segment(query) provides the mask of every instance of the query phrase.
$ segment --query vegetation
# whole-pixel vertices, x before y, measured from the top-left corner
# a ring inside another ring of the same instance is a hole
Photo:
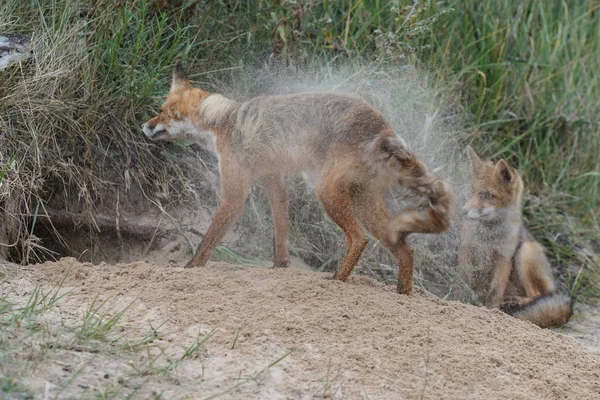
[[[153,114],[164,97],[174,59],[184,57],[193,72],[192,78],[206,87],[251,96],[263,90],[257,68],[282,71],[291,76],[316,69],[333,75],[341,68],[413,68],[427,72],[431,86],[451,87],[455,97],[449,110],[457,124],[456,140],[463,144],[472,142],[485,156],[504,157],[522,171],[527,185],[526,214],[535,234],[543,240],[555,261],[583,268],[567,269],[569,288],[580,293],[594,287],[594,269],[598,270],[598,259],[586,249],[598,245],[600,190],[600,86],[600,5],[594,1],[565,2],[557,0],[495,1],[324,0],[311,2],[282,0],[160,1],[5,0],[0,6],[0,31],[33,33],[33,57],[0,72],[0,165],[8,166],[0,192],[0,205],[8,222],[3,228],[11,240],[11,259],[27,261],[44,249],[33,233],[37,214],[54,198],[69,199],[86,212],[101,208],[107,193],[138,191],[167,204],[210,189],[193,175],[204,172],[203,151],[185,146],[166,146],[147,142],[139,131],[139,124]],[[334,228],[321,219],[315,222],[295,215],[295,231],[311,230],[311,237],[326,237]],[[326,268],[337,241],[324,239],[320,244],[303,246],[317,254],[310,263]],[[313,214],[314,206],[298,195],[292,206],[295,212]]]
[[[431,40],[434,51],[429,58],[435,65],[449,69],[460,84],[465,106],[469,111],[469,124],[474,130],[465,138],[493,157],[502,157],[518,167],[525,179],[527,191],[525,209],[529,224],[548,248],[555,259],[564,262],[577,258],[591,268],[598,268],[598,259],[589,258],[589,254],[581,251],[581,240],[595,241],[597,249],[600,202],[600,124],[596,111],[600,107],[598,71],[600,59],[597,55],[600,44],[600,5],[594,2],[526,1],[517,3],[503,2],[466,2],[461,6],[457,3],[454,18],[447,18],[436,24]],[[577,285],[571,278],[570,285],[572,289]]]
[[[259,384],[269,370],[291,354],[290,350],[246,376],[220,377],[225,387],[218,390],[206,387],[202,379],[197,379],[197,370],[203,374],[211,339],[218,333],[224,335],[223,331],[216,328],[206,333],[199,331],[196,337],[173,339],[166,339],[171,333],[163,326],[169,322],[164,320],[157,326],[139,326],[134,323],[141,317],[135,314],[134,300],[125,304],[119,299],[111,297],[96,298],[84,308],[63,285],[68,275],[57,281],[35,286],[28,278],[18,278],[22,287],[15,291],[9,277],[1,276],[0,317],[0,399],[33,399],[39,396],[56,399],[65,398],[104,399],[145,398],[161,399],[161,393],[148,387],[155,385],[163,391],[186,393],[205,393],[202,398],[217,398],[255,383]],[[7,269],[9,275],[14,275],[15,268]],[[187,376],[185,371],[194,371],[193,376]]]

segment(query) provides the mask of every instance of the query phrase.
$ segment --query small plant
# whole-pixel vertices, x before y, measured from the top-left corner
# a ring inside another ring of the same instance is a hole
[[[40,284],[35,285],[27,297],[10,301],[0,296],[0,350],[0,398],[33,398],[33,393],[23,382],[23,377],[30,373],[37,371],[51,353],[50,348],[46,344],[51,336],[49,327],[45,317],[68,292],[62,290],[66,276],[57,283],[51,283],[48,289]]]
[[[195,342],[190,345],[185,351],[183,355],[180,357],[179,361],[183,361],[183,360],[196,357],[198,353],[203,347],[206,342],[212,338],[217,331],[215,327],[203,338],[198,337]]]
[[[165,321],[157,327],[150,326],[150,330],[149,333],[145,334],[141,339],[132,341],[127,340],[127,338],[123,338],[126,340],[123,346],[123,350],[130,352],[136,352],[142,349],[146,349],[148,345],[159,339],[162,339],[165,335],[165,333],[160,331],[161,327],[167,322]]]
[[[290,355],[294,350],[290,350],[282,356],[268,365],[263,369],[251,376],[248,376],[236,378],[233,380],[239,380],[240,382],[225,390],[216,394],[204,398],[204,400],[210,400],[218,398],[234,391],[249,382],[254,382],[258,384],[260,383],[260,380],[263,374],[271,368],[278,364]]]
[[[132,363],[131,365],[137,376],[148,376],[156,374],[168,376],[177,366],[176,362],[166,355],[163,348],[159,347],[153,347],[147,344],[144,349],[145,353],[146,362],[142,363]],[[158,349],[158,354],[154,355],[152,353],[152,349]]]
[[[431,33],[434,25],[439,19],[453,12],[453,8],[438,10],[434,10],[431,1],[420,2],[416,1],[411,5],[402,6],[399,0],[391,1],[390,10],[394,16],[395,26],[392,30],[385,32],[379,29],[375,31],[376,35],[375,42],[376,46],[386,57],[391,59],[396,62],[400,61],[416,63],[417,59],[413,56],[431,49],[431,45],[427,43],[423,44],[418,44],[420,39]],[[413,59],[409,59],[412,55]]]
[[[234,350],[236,345],[238,341],[239,336],[241,332],[241,329],[238,329],[236,332],[231,348],[231,350]]]
[[[331,359],[328,360],[326,375],[319,381],[323,383],[323,389],[322,398],[327,399],[334,398],[335,396],[342,387],[340,382],[343,373],[340,367],[337,371],[333,371],[332,366]]]
[[[3,166],[2,170],[0,172],[0,185],[1,187],[2,183],[4,177],[14,162],[15,158],[13,155],[13,158],[10,162]]]
[[[8,399],[13,398],[34,399],[33,394],[26,388],[21,385],[19,381],[9,377],[0,377],[0,398],[6,398]]]
[[[64,282],[66,278],[66,275],[59,283],[58,285],[51,288],[48,292],[44,293],[41,285],[37,284],[30,295],[27,303],[24,307],[15,308],[8,302],[4,299],[0,300],[0,315],[5,314],[9,314],[6,324],[14,324],[21,327],[23,320],[31,324],[36,318],[52,308],[66,293],[60,293]]]
[[[81,340],[96,340],[105,341],[109,340],[108,335],[112,333],[118,325],[125,313],[131,306],[135,300],[130,303],[121,310],[112,316],[110,316],[103,310],[102,310],[109,300],[108,298],[100,302],[97,295],[86,310],[82,324],[76,331],[76,336]]]

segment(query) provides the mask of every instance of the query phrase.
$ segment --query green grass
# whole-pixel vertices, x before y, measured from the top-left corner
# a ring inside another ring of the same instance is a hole
[[[86,310],[84,316],[81,326],[77,328],[76,335],[78,339],[85,340],[100,340],[105,341],[109,340],[108,335],[113,332],[122,319],[127,310],[132,306],[133,301],[116,313],[111,313],[106,310],[107,302],[111,299],[100,300],[97,295],[90,305]]]
[[[0,394],[10,396],[9,398],[25,398],[23,399],[33,398],[33,394],[26,388],[21,385],[18,381],[12,378],[8,377],[0,377]]]
[[[206,348],[209,341],[216,333],[217,329],[197,338],[181,349],[179,343],[160,342],[166,333],[161,330],[162,325],[151,329],[146,333],[138,330],[123,318],[131,309],[132,301],[119,310],[112,309],[112,298],[101,300],[97,296],[86,308],[82,316],[71,314],[79,312],[72,306],[79,301],[69,297],[63,289],[64,278],[53,284],[32,286],[28,295],[23,293],[29,283],[26,278],[19,279],[19,290],[10,290],[17,284],[7,285],[11,298],[0,297],[0,398],[28,399],[49,395],[51,399],[67,396],[82,398],[125,398],[133,395],[142,387],[144,382],[164,376],[174,380],[185,363],[194,363],[200,357],[207,357]],[[99,368],[114,379],[103,378],[89,372]],[[133,387],[124,386],[118,377],[132,382]],[[35,384],[41,379],[49,384],[47,388]],[[63,369],[61,374],[51,372]],[[167,356],[167,350],[174,355]]]
[[[4,317],[3,323],[9,325],[14,324],[18,327],[24,327],[28,329],[34,329],[39,326],[35,323],[38,317],[53,307],[66,293],[60,294],[65,278],[53,285],[51,290],[44,292],[41,285],[36,285],[31,292],[27,302],[22,307],[16,307],[4,298],[0,298],[0,316]]]
[[[525,204],[530,224],[536,232],[551,234],[580,235],[598,241],[600,193],[600,123],[597,112],[600,107],[599,53],[600,47],[600,4],[592,1],[569,2],[528,0],[521,2],[450,2],[456,9],[454,17],[443,19],[435,27],[430,39],[435,49],[429,56],[429,61],[449,71],[461,84],[464,95],[464,105],[471,117],[472,131],[466,136],[489,156],[506,159],[518,167],[525,179],[528,193],[537,197]],[[565,254],[561,249],[555,248],[547,241],[553,254]],[[577,219],[567,225],[565,214]]]
[[[145,141],[138,125],[154,114],[164,97],[175,58],[184,58],[195,82],[206,88],[247,97],[261,92],[272,71],[281,71],[293,81],[295,76],[308,76],[317,81],[346,68],[357,71],[416,67],[432,87],[445,87],[439,92],[452,97],[450,114],[455,115],[456,141],[474,144],[484,156],[505,158],[522,172],[526,185],[525,213],[529,225],[562,269],[569,288],[583,293],[596,286],[598,261],[583,251],[599,241],[600,167],[600,128],[596,110],[600,109],[600,43],[600,6],[594,1],[565,2],[560,0],[494,1],[423,1],[415,7],[412,1],[346,0],[310,2],[268,1],[176,1],[157,9],[153,1],[101,2],[66,0],[5,0],[0,7],[0,32],[32,32],[35,51],[31,59],[0,72],[0,158],[5,184],[0,190],[0,209],[10,216],[10,258],[21,261],[43,248],[32,238],[31,217],[37,205],[66,199],[85,214],[102,205],[107,193],[130,193],[134,187],[170,206],[200,193],[211,203],[217,198],[199,183],[205,170],[214,168],[214,162],[192,146],[166,146]],[[300,190],[293,197],[293,246],[312,266],[334,267],[340,256],[337,232]],[[244,247],[246,258],[263,258],[270,254],[270,238]],[[245,261],[240,255],[223,246],[216,254],[219,259]],[[247,219],[268,226],[266,214]],[[7,186],[12,196],[6,200]]]
[[[165,332],[162,325],[151,328],[146,332],[128,319],[134,311],[131,302],[115,309],[116,299],[95,297],[80,316],[78,306],[81,300],[68,294],[60,295],[65,277],[55,284],[30,286],[28,278],[21,277],[2,287],[10,298],[0,297],[0,399],[57,398],[100,398],[121,399],[144,395],[148,398],[161,398],[161,390],[198,396],[200,392],[209,398],[217,398],[251,384],[261,385],[267,371],[288,357],[293,351],[288,351],[263,367],[245,376],[243,367],[238,373],[230,371],[219,377],[222,385],[204,386],[205,360],[215,355],[208,351],[210,342],[220,330],[216,328],[189,339],[185,333],[177,332],[177,339],[161,340],[174,332]],[[160,390],[150,392],[147,386],[163,382]],[[231,356],[231,352],[223,349],[225,356]],[[216,379],[213,370],[209,381]],[[39,381],[49,384],[40,386]]]

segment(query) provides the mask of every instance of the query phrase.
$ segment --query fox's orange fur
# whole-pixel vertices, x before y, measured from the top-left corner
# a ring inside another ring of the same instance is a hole
[[[432,233],[444,231],[451,224],[454,196],[447,182],[433,176],[416,156],[407,150],[403,141],[396,136],[390,124],[370,105],[359,97],[332,93],[306,93],[278,96],[263,96],[241,103],[195,88],[179,64],[174,73],[170,92],[158,115],[143,125],[144,133],[150,138],[158,140],[173,140],[190,139],[214,150],[219,159],[223,200],[198,250],[186,267],[203,266],[243,208],[251,185],[258,180],[268,191],[273,215],[275,240],[275,266],[286,267],[288,263],[287,235],[289,226],[288,205],[284,176],[291,173],[308,172],[314,177],[318,197],[328,215],[344,231],[348,244],[348,252],[335,275],[336,279],[347,280],[368,242],[363,227],[390,249],[399,264],[398,292],[408,294],[412,291],[413,267],[413,251],[405,237],[412,232]],[[382,198],[393,184],[419,192],[429,199],[429,208],[420,211],[413,210],[392,219]]]
[[[473,171],[473,182],[472,195],[467,201],[463,209],[466,218],[461,231],[461,245],[458,262],[463,266],[469,268],[470,283],[475,292],[483,298],[486,306],[492,308],[499,308],[516,317],[530,321],[543,327],[565,324],[572,314],[571,300],[566,296],[555,294],[556,286],[550,265],[543,248],[531,235],[522,224],[521,200],[523,189],[523,182],[517,170],[511,167],[503,160],[495,164],[488,160],[483,160],[469,147],[469,153]]]

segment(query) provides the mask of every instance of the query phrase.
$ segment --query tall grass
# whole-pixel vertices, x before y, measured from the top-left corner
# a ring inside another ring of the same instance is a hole
[[[473,132],[468,136],[490,156],[508,158],[525,175],[528,191],[543,198],[549,214],[558,211],[577,216],[590,233],[597,232],[600,200],[600,120],[597,113],[600,108],[600,56],[600,3],[591,1],[570,2],[529,0],[518,2],[449,2],[456,10],[452,18],[446,18],[436,25],[430,39],[435,49],[429,56],[433,63],[454,73],[464,94],[464,104],[471,111]],[[537,208],[530,203],[530,210]]]
[[[30,222],[52,197],[63,196],[67,201],[63,208],[83,210],[93,220],[94,211],[115,198],[109,194],[139,188],[163,199],[176,197],[188,189],[179,183],[188,181],[171,178],[188,174],[177,166],[177,150],[170,152],[145,141],[139,133],[140,122],[148,117],[168,78],[175,55],[194,50],[199,44],[190,28],[152,9],[152,1],[134,2],[131,6],[114,2],[84,2],[61,0],[20,2],[10,0],[0,4],[0,31],[31,32],[33,53],[30,60],[11,67],[0,73],[0,160],[15,157],[17,161],[4,178],[5,183],[0,200],[6,213],[6,225],[17,226],[10,241],[20,244],[11,248],[13,259],[27,258],[34,228]]]
[[[0,204],[19,233],[14,258],[23,258],[28,252],[31,217],[52,198],[71,199],[65,207],[84,209],[90,216],[107,201],[107,194],[138,188],[154,198],[179,200],[207,189],[194,175],[197,171],[181,161],[201,158],[193,148],[156,145],[145,140],[137,127],[155,112],[164,97],[174,59],[181,56],[188,63],[194,80],[210,90],[227,88],[245,97],[261,92],[261,84],[249,70],[256,66],[285,70],[291,75],[313,67],[323,68],[331,74],[345,65],[413,67],[427,71],[446,86],[452,85],[458,99],[452,113],[467,128],[456,137],[463,143],[472,142],[486,156],[506,158],[522,171],[526,184],[526,211],[529,223],[546,242],[554,259],[564,262],[575,259],[591,267],[596,262],[579,250],[589,241],[598,240],[600,181],[599,79],[600,5],[594,1],[567,2],[556,0],[492,1],[326,0],[314,2],[277,0],[172,1],[160,8],[161,1],[135,0],[116,2],[61,0],[5,0],[0,6],[0,32],[32,32],[34,48],[32,59],[0,72],[0,164],[15,157],[15,164],[7,171],[0,194]],[[334,235],[330,225],[299,218],[294,231],[312,230],[311,237]],[[329,247],[313,259],[314,266],[329,264]],[[313,210],[303,197],[291,206],[293,210]],[[336,240],[322,240],[329,246],[336,246]],[[305,247],[316,251],[319,246],[309,243]]]
[[[600,260],[597,253],[600,236],[600,120],[597,113],[600,108],[600,3],[591,1],[570,2],[529,0],[520,2],[449,2],[445,4],[456,9],[453,17],[441,20],[428,38],[434,49],[426,58],[429,63],[447,71],[439,76],[455,78],[462,93],[471,131],[465,134],[465,141],[471,141],[488,156],[505,158],[523,173],[526,187],[525,210],[528,223],[537,237],[546,245],[552,258],[560,264],[576,266],[564,272],[570,291],[585,296],[598,291]],[[588,250],[595,247],[596,256]]]

